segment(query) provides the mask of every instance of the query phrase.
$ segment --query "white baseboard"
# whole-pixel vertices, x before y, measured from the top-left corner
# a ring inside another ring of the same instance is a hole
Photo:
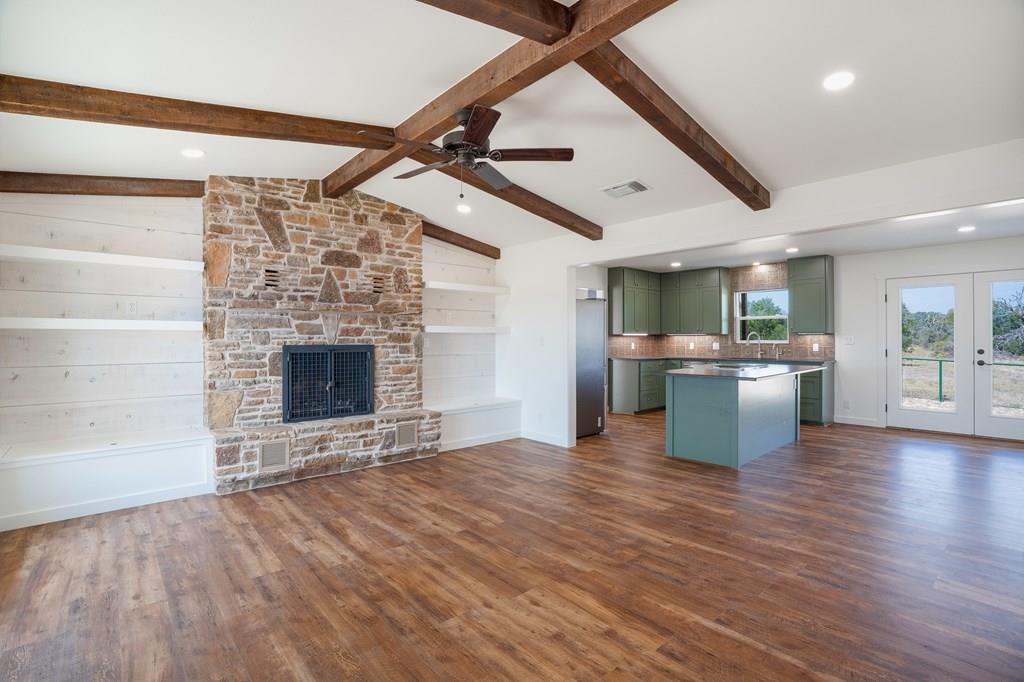
[[[517,430],[504,433],[492,434],[459,439],[450,441],[442,441],[439,447],[439,451],[443,452],[507,440],[519,438],[520,434]]]
[[[0,517],[0,532],[107,512],[200,495],[213,493],[215,488],[212,482],[149,491],[131,495],[110,498],[32,511]]]
[[[878,419],[836,415],[835,414],[834,419],[835,423],[863,426],[877,428],[885,428],[885,424],[880,422]]]
[[[570,447],[564,436],[558,436],[550,434],[546,434],[538,432],[527,431],[522,433],[520,437],[559,447]]]

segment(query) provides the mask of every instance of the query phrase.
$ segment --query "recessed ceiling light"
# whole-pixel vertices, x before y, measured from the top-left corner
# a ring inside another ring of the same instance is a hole
[[[671,267],[676,268],[681,267],[681,263],[679,262],[671,262],[670,265]]]
[[[757,261],[753,262],[752,265],[756,267],[761,265],[761,263]]]
[[[192,159],[196,159],[201,158],[205,156],[205,152],[203,150],[194,148],[185,148],[180,151],[181,155],[186,158]]]
[[[799,252],[799,248],[797,247],[790,247],[785,250],[787,254],[788,253],[795,253]]]
[[[855,75],[849,71],[838,71],[827,76],[823,81],[823,86],[826,90],[833,91],[837,91],[842,90],[850,86],[855,81]]]
[[[1024,203],[1024,198],[1015,199],[997,202],[985,205],[984,208],[991,208],[1007,206],[1015,205],[1019,204]]]
[[[464,203],[461,203],[456,206],[457,211],[462,214],[467,214],[471,213],[472,209],[469,205]]]
[[[915,220],[946,215],[952,214],[956,212],[955,208],[954,209],[943,210],[910,215],[898,217],[892,220],[901,222],[906,221]]]
[[[963,225],[965,226],[957,227],[957,231],[961,233],[967,233],[972,232],[976,230],[976,226],[972,225]]]
[[[582,263],[584,264],[580,264],[576,267],[584,268],[582,267],[588,267],[591,265],[588,263]]]

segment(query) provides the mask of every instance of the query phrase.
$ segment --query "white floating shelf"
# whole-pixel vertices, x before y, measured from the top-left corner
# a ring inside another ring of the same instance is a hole
[[[520,400],[516,399],[493,396],[480,396],[463,399],[448,399],[424,405],[424,409],[450,414],[473,412],[520,404]]]
[[[204,262],[198,261],[118,254],[103,252],[73,250],[5,244],[0,244],[0,260],[39,262],[69,262],[162,269],[203,272]]]
[[[0,317],[0,329],[100,330],[177,331],[202,331],[202,321],[177,321],[125,319],[121,320],[105,319],[9,317]]]
[[[425,330],[427,333],[450,334],[508,334],[510,329],[502,327],[474,326],[429,325],[425,325]]]
[[[498,295],[508,295],[510,291],[508,287],[451,282],[437,281],[425,281],[424,284],[425,289],[441,290],[462,291],[482,293]]]

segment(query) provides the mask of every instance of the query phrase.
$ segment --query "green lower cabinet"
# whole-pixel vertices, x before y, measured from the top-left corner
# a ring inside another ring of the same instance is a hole
[[[611,412],[632,414],[640,411],[661,408],[665,406],[665,371],[668,367],[668,360],[628,360],[612,359],[610,375]]]
[[[800,375],[800,421],[808,423],[824,425],[833,423],[834,417],[834,366],[828,363],[823,371]]]

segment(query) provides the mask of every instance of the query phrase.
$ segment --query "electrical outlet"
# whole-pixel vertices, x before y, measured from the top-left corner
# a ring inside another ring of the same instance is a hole
[[[631,350],[635,350],[636,348],[636,343],[631,341],[630,344],[630,348]]]
[[[814,353],[820,352],[820,344],[816,343],[812,343],[812,352],[816,352]]]
[[[694,350],[695,348],[695,343],[693,342],[689,342],[688,347],[689,350]]]
[[[720,343],[716,341],[712,343],[712,349],[716,351],[720,350]]]
[[[850,346],[855,345],[855,337],[851,335],[849,335],[845,337],[845,345],[846,345]]]

